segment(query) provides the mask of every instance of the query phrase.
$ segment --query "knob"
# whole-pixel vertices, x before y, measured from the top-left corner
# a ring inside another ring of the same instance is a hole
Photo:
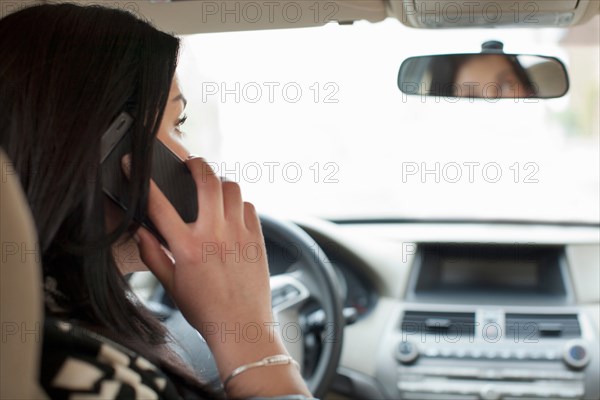
[[[563,354],[563,360],[568,366],[576,369],[580,369],[585,367],[589,363],[590,359],[590,353],[587,345],[585,341],[581,340],[570,340],[565,344]]]
[[[411,363],[417,359],[419,355],[418,347],[413,343],[409,341],[403,341],[399,343],[396,349],[395,355],[398,360],[399,361],[404,364],[408,364]]]

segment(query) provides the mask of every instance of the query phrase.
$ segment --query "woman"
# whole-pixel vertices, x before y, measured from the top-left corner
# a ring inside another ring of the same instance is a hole
[[[0,145],[12,160],[19,175],[37,227],[45,281],[47,317],[41,376],[42,386],[51,397],[67,397],[74,393],[100,392],[103,397],[140,397],[220,397],[202,384],[167,347],[168,333],[133,297],[121,273],[131,269],[132,264],[118,257],[117,244],[132,237],[138,244],[141,261],[132,265],[145,265],[157,276],[192,326],[203,333],[213,353],[228,396],[240,398],[296,395],[311,396],[278,336],[263,335],[251,344],[232,335],[212,335],[203,328],[250,323],[265,327],[272,322],[267,262],[265,256],[251,262],[221,254],[203,255],[202,243],[223,243],[223,250],[256,242],[266,255],[259,221],[252,205],[242,201],[238,184],[221,182],[202,159],[194,158],[185,161],[198,186],[199,220],[186,225],[149,177],[154,137],[167,138],[181,128],[184,102],[174,79],[179,44],[176,38],[161,32],[126,12],[99,7],[64,5],[35,6],[0,19]],[[130,184],[131,198],[127,214],[118,209],[103,196],[99,160],[100,137],[114,119],[124,110],[133,116],[131,156],[123,162]],[[166,253],[152,234],[135,223],[133,217],[147,214],[167,241],[170,253]],[[275,366],[263,367],[251,364],[272,356],[278,356]],[[89,331],[103,334],[124,347],[111,343]]]
[[[437,57],[432,57],[428,67],[432,80],[428,94],[433,96],[495,99],[502,98],[527,98],[535,95],[535,88],[526,71],[519,62],[516,56],[501,54],[474,54],[472,55],[460,55]]]
[[[516,56],[503,54],[479,54],[469,57],[462,57],[460,62],[456,63],[456,69],[454,75],[453,85],[459,96],[491,99],[506,98],[527,98],[535,95],[534,86],[525,70]]]

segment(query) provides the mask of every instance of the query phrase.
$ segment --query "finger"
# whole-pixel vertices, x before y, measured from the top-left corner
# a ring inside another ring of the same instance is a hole
[[[164,251],[158,241],[153,234],[141,226],[137,231],[135,236],[138,243],[141,258],[144,263],[149,269],[158,279],[166,289],[171,288],[172,277],[174,265],[172,261]]]
[[[192,158],[185,161],[193,176],[197,186],[199,210],[198,221],[212,220],[224,216],[223,194],[222,191],[221,180],[216,175],[208,163],[203,158]]]
[[[186,233],[187,227],[176,210],[153,180],[151,178],[150,183],[148,205],[148,216],[158,229],[169,245],[169,247],[176,242],[176,240]]]
[[[223,198],[224,208],[224,212],[226,220],[238,222],[244,224],[244,219],[243,214],[244,212],[244,208],[242,200],[241,190],[239,184],[232,182],[223,182],[222,185]]]
[[[262,230],[259,218],[255,208],[253,204],[248,202],[243,202],[244,216],[244,220],[246,228],[250,231],[255,232],[259,231],[262,235]]]

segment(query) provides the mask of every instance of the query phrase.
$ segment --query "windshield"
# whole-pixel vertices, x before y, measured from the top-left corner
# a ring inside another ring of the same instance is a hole
[[[240,183],[246,200],[254,202],[259,211],[287,215],[305,214],[334,219],[400,218],[489,219],[596,222],[600,220],[599,177],[599,43],[580,43],[576,34],[557,29],[412,30],[391,19],[378,24],[356,23],[352,26],[329,25],[318,28],[193,35],[185,38],[178,74],[188,101],[188,121],[183,139],[192,151],[212,161],[217,173]],[[484,100],[405,96],[396,87],[398,68],[405,58],[418,55],[453,53],[477,53],[486,40],[501,40],[507,53],[541,54],[558,57],[566,63],[572,86],[564,98],[552,100]]]

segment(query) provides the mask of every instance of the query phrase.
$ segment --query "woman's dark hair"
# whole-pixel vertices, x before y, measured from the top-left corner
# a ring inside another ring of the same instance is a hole
[[[132,295],[127,282],[118,270],[110,247],[122,234],[136,227],[131,217],[145,213],[147,202],[153,142],[159,127],[176,67],[179,45],[178,39],[160,31],[126,11],[95,6],[59,5],[34,6],[0,19],[0,144],[13,162],[28,200],[37,228],[44,275],[54,278],[67,299],[58,304],[70,318],[93,328],[136,351],[162,367],[178,367],[174,358],[156,356],[166,349],[167,331]],[[131,130],[131,200],[124,221],[114,232],[106,232],[104,201],[99,163],[101,135],[122,111],[127,111],[136,119]]]
[[[464,63],[468,62],[468,57],[452,55],[445,55],[438,57],[432,57],[432,58],[428,67],[432,78],[430,86],[429,94],[434,96],[445,97],[453,97],[457,88],[456,82],[458,72]]]

